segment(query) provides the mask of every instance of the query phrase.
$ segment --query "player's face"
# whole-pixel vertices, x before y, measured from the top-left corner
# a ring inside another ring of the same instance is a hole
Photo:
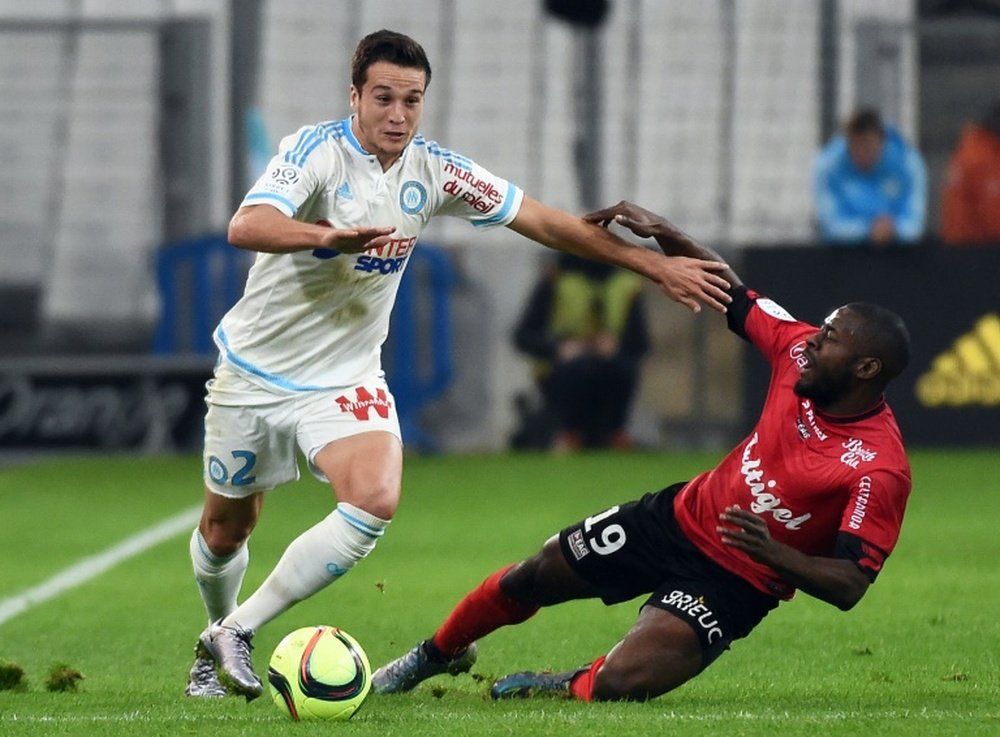
[[[876,131],[867,131],[848,136],[848,147],[850,156],[856,167],[862,171],[869,171],[877,165],[882,155],[884,140],[883,135]]]
[[[381,61],[373,64],[368,68],[366,81],[361,89],[351,86],[351,106],[355,113],[354,130],[360,144],[378,158],[384,169],[388,169],[415,135],[422,115],[426,82],[424,70],[416,68],[403,67]]]
[[[802,355],[806,363],[793,389],[800,396],[811,399],[820,408],[828,406],[844,396],[856,381],[855,368],[858,357],[851,327],[851,313],[842,307],[827,317],[819,331],[807,339],[805,349]]]

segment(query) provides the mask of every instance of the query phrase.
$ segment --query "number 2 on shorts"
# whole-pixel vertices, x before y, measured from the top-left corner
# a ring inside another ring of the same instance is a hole
[[[235,461],[242,461],[242,466],[233,473],[230,481],[228,468],[218,457],[213,455],[209,459],[209,473],[212,480],[222,485],[228,481],[234,486],[241,486],[253,484],[257,477],[250,475],[257,461],[256,454],[248,450],[236,450],[231,453]]]

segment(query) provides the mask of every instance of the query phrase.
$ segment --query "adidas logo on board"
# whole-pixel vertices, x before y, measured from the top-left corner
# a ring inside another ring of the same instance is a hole
[[[926,407],[954,407],[974,405],[991,407],[1000,406],[1000,315],[991,313],[980,318],[969,332],[959,337],[950,348],[939,355],[932,361],[930,369],[917,380],[915,389],[918,400]]]

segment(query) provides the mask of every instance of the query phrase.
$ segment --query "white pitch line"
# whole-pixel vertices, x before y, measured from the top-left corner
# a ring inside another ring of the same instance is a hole
[[[201,505],[188,509],[130,537],[118,544],[99,553],[81,560],[38,585],[7,598],[0,599],[0,625],[22,613],[94,578],[118,564],[147,550],[166,540],[183,532],[192,530],[201,515]]]

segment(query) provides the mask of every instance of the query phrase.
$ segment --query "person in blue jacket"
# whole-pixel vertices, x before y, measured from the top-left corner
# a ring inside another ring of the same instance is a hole
[[[815,192],[820,238],[829,245],[862,245],[913,244],[922,236],[925,226],[927,202],[927,174],[921,154],[893,127],[884,123],[879,113],[872,109],[861,109],[851,115],[844,127],[844,132],[834,137],[820,152],[815,167]]]

